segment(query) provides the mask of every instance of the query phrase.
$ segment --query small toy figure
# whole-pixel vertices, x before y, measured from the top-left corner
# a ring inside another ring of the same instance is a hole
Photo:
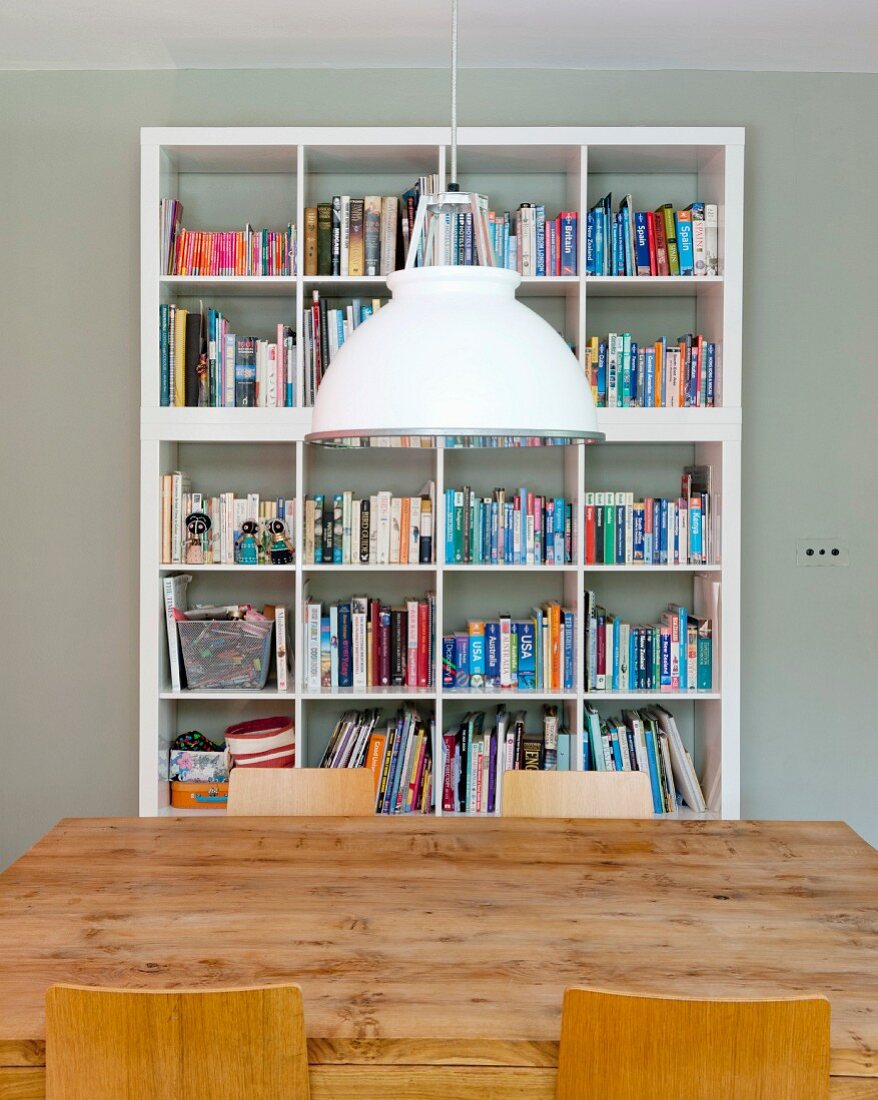
[[[184,551],[184,564],[204,564],[204,546],[205,538],[211,527],[211,520],[204,512],[192,512],[186,518],[187,538]]]
[[[241,533],[236,541],[235,552],[236,563],[242,565],[258,565],[258,557],[257,537],[258,533],[258,522],[254,520],[245,520],[242,524]]]
[[[288,535],[285,521],[279,518],[275,518],[267,521],[266,526],[270,538],[269,557],[271,564],[278,565],[283,565],[292,563],[294,559],[294,552],[292,543]]]

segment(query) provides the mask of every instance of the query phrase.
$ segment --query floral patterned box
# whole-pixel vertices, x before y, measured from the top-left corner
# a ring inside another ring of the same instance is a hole
[[[208,751],[170,750],[169,759],[169,779],[173,781],[192,782],[226,782],[228,778],[228,763],[225,751],[210,752]]]

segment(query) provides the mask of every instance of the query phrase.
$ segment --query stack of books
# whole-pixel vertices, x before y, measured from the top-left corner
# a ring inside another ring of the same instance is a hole
[[[335,726],[320,766],[331,768],[349,767],[353,768],[368,767],[374,775],[377,814],[424,814],[432,811],[432,777],[433,773],[432,744],[434,721],[424,722],[416,710],[408,707],[398,711],[395,717],[385,721],[380,711],[347,711]]]
[[[416,497],[395,497],[388,491],[381,491],[368,497],[356,497],[351,490],[329,495],[320,494],[305,498],[303,548],[305,564],[368,564],[387,565],[429,563],[433,562],[433,508],[434,484],[431,480]]]
[[[284,230],[255,229],[248,223],[242,231],[202,231],[181,229],[182,204],[176,199],[161,199],[160,204],[160,237],[163,275],[228,276],[292,276],[296,274],[295,262],[296,236],[295,226],[290,222]]]
[[[242,524],[248,520],[256,521],[262,533],[268,520],[279,519],[284,520],[288,538],[292,540],[295,534],[295,498],[261,499],[258,493],[236,494],[230,491],[209,496],[193,490],[189,476],[180,471],[161,476],[161,563],[166,564],[185,564],[184,550],[189,535],[185,520],[191,513],[204,513],[210,521],[210,527],[201,537],[204,564],[235,564],[235,547],[242,532]],[[259,565],[270,561],[266,549],[267,540],[263,533],[257,540],[259,551]]]
[[[532,609],[531,616],[513,620],[507,613],[492,621],[469,620],[465,631],[443,635],[442,664],[443,689],[453,690],[509,688],[539,691],[567,691],[575,689],[576,613],[553,600]]]
[[[674,340],[663,337],[652,344],[640,345],[627,333],[610,333],[606,339],[589,338],[586,348],[586,374],[592,389],[596,407],[715,407],[719,402],[719,366],[717,345],[698,334],[687,334]]]
[[[719,542],[719,502],[712,490],[712,467],[705,465],[685,467],[681,482],[680,498],[647,497],[640,501],[635,501],[633,492],[585,492],[585,564],[642,565],[707,565],[717,561]]]
[[[718,228],[718,206],[698,200],[684,209],[676,209],[672,203],[662,204],[656,211],[635,211],[631,194],[622,199],[616,212],[612,208],[612,195],[608,194],[588,212],[586,234],[586,275],[606,276],[715,276],[719,274]]]
[[[692,614],[683,606],[671,602],[658,624],[629,624],[599,605],[594,592],[586,590],[586,665],[586,692],[666,692],[711,691],[713,686],[712,620]]]
[[[561,497],[551,497],[532,493],[526,487],[514,492],[497,487],[490,496],[478,497],[468,485],[458,489],[446,489],[445,561],[449,563],[471,564],[520,565],[566,564],[573,562],[574,523],[572,503]]]
[[[303,683],[306,690],[316,692],[348,688],[365,690],[374,687],[405,686],[411,688],[431,688],[434,683],[434,655],[435,595],[430,591],[425,596],[408,598],[401,605],[389,605],[376,598],[357,596],[324,607],[320,602],[309,598],[305,604],[303,619]]]
[[[602,721],[594,705],[586,704],[583,737],[583,762],[586,769],[606,771],[643,771],[649,775],[652,789],[654,812],[659,813],[673,812],[683,803],[701,814],[706,810],[705,800],[692,760],[681,739],[673,715],[663,707],[657,706],[643,710],[624,710],[621,719],[611,717]]]
[[[278,323],[274,339],[261,339],[250,336],[237,336],[230,328],[229,320],[219,310],[188,310],[173,304],[159,306],[160,388],[160,404],[164,407],[291,407],[295,406],[296,340],[294,330]]]

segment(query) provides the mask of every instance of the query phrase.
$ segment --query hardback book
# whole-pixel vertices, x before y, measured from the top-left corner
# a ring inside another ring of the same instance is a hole
[[[347,272],[349,276],[363,276],[365,272],[364,237],[364,198],[350,198],[349,202]]]
[[[307,207],[304,212],[304,276],[315,276],[319,274],[318,265],[318,207]]]

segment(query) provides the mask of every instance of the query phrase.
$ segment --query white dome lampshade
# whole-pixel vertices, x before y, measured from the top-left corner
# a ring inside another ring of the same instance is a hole
[[[514,297],[521,276],[509,270],[484,266],[429,266],[399,270],[386,279],[393,298],[351,334],[333,358],[316,395],[309,442],[338,446],[486,447],[566,445],[601,440],[591,390],[580,364],[559,334],[545,320]]]

